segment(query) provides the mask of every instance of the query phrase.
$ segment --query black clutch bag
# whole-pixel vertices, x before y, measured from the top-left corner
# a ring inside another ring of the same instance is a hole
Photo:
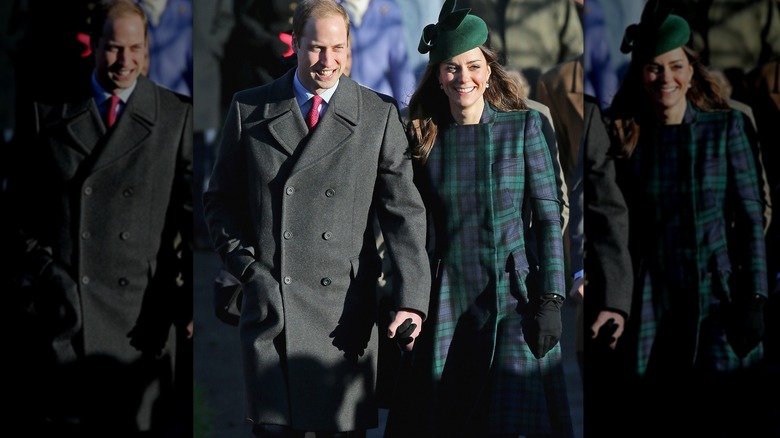
[[[226,270],[223,267],[215,279],[214,288],[214,298],[215,314],[218,319],[230,325],[238,326],[241,310],[242,290],[240,281]]]

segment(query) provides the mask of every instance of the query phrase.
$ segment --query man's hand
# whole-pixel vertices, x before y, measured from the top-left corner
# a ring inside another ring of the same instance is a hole
[[[608,344],[611,349],[615,349],[617,342],[624,330],[625,320],[622,314],[612,311],[606,310],[602,310],[598,315],[595,322],[591,325],[591,338],[596,339],[599,335],[600,331],[614,331],[606,334],[610,336],[610,343]]]
[[[580,304],[583,303],[584,295],[584,277],[580,276],[573,281],[572,285],[568,294],[569,298],[573,299],[576,303]]]
[[[387,335],[390,339],[395,339],[398,344],[408,351],[412,351],[415,340],[419,335],[421,331],[422,321],[422,316],[418,312],[407,310],[397,310],[394,320],[389,325]]]

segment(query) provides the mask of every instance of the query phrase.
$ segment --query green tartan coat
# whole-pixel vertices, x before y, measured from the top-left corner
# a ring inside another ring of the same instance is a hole
[[[718,373],[740,370],[754,365],[762,356],[761,344],[742,360],[736,356],[727,342],[724,327],[724,313],[729,302],[741,295],[754,294],[767,295],[767,282],[762,200],[755,162],[744,126],[744,117],[737,111],[701,112],[690,104],[681,125],[657,126],[647,123],[643,124],[639,142],[632,156],[619,166],[619,182],[629,206],[630,246],[636,278],[633,317],[629,327],[637,341],[635,370],[638,375],[666,375],[696,368]]]
[[[481,436],[488,433],[570,436],[572,432],[559,344],[540,361],[534,358],[523,336],[523,321],[533,313],[530,299],[541,292],[550,292],[565,296],[564,271],[559,197],[550,154],[542,133],[540,114],[533,110],[518,112],[497,112],[487,104],[480,124],[461,126],[451,123],[443,127],[427,163],[417,169],[416,177],[429,215],[429,236],[434,282],[428,319],[416,346],[410,376],[402,376],[401,384],[412,382],[419,398],[401,400],[391,407],[386,436],[421,437]],[[533,227],[523,223],[525,209],[532,209]],[[536,248],[526,247],[528,232],[536,233]],[[529,259],[542,261],[540,265],[529,266]]]

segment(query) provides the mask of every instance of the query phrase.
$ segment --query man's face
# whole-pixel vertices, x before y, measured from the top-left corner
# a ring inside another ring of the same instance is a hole
[[[321,94],[324,90],[334,87],[347,65],[348,45],[348,40],[346,24],[342,17],[335,15],[319,18],[311,18],[304,27],[302,35],[294,37],[293,46],[297,52],[298,68],[298,78],[307,90],[316,94]]]
[[[132,85],[141,73],[145,65],[146,49],[145,31],[143,20],[135,15],[127,15],[112,19],[107,19],[104,25],[102,37],[96,42],[95,53],[95,66],[96,78],[103,88],[112,93],[116,93]]]

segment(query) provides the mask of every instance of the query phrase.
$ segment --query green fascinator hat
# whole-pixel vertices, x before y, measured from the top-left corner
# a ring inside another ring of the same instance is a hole
[[[429,63],[434,64],[458,55],[480,46],[486,42],[488,37],[488,31],[486,23],[480,18],[471,14],[469,8],[455,10],[455,0],[446,0],[439,15],[437,23],[427,25],[423,30],[418,49],[421,54],[429,53]]]
[[[621,47],[622,53],[632,53],[632,56],[639,56],[643,58],[652,58],[687,44],[691,35],[690,27],[687,21],[680,16],[672,14],[672,9],[662,8],[657,0],[650,0],[646,5],[641,16],[640,23],[631,25],[626,28]]]

